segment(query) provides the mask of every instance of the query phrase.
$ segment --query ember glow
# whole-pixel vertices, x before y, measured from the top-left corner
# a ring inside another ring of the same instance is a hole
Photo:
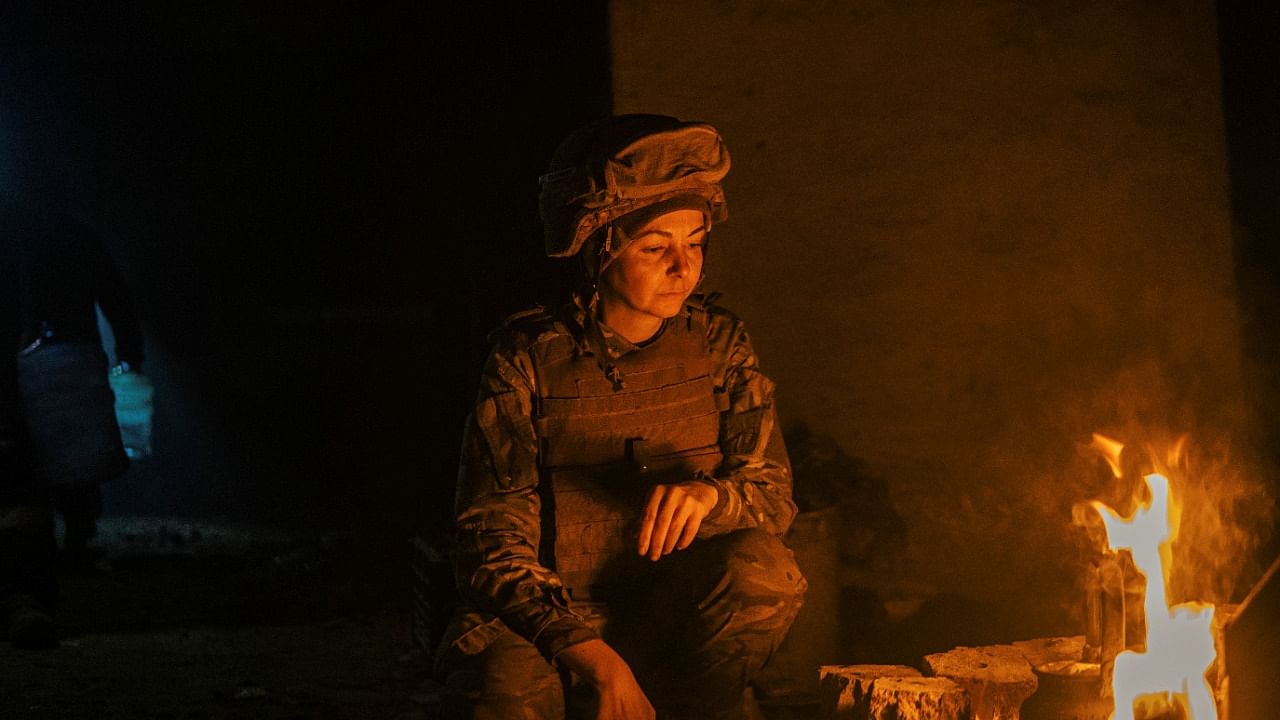
[[[1169,480],[1162,474],[1149,474],[1144,479],[1152,497],[1130,519],[1124,519],[1112,508],[1097,502],[1092,504],[1102,517],[1111,551],[1129,550],[1136,565],[1146,578],[1144,606],[1147,630],[1144,652],[1125,650],[1115,658],[1112,683],[1115,704],[1112,719],[1129,720],[1160,715],[1163,709],[1180,704],[1190,720],[1217,720],[1218,716],[1211,688],[1205,676],[1215,659],[1216,652],[1211,627],[1215,607],[1202,603],[1186,603],[1170,606],[1167,599],[1167,584],[1172,562],[1170,545],[1177,532],[1180,508],[1170,494]],[[1106,453],[1114,471],[1119,477],[1119,443],[1113,443]]]

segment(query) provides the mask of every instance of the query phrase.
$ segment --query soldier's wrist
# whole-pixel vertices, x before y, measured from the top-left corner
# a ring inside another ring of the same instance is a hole
[[[616,683],[631,676],[631,670],[623,659],[601,639],[597,638],[566,647],[557,656],[557,660],[593,687],[599,688]]]
[[[694,482],[709,487],[712,492],[708,494],[710,505],[708,508],[708,513],[721,505],[722,498],[720,485],[709,475],[700,471],[694,479]]]

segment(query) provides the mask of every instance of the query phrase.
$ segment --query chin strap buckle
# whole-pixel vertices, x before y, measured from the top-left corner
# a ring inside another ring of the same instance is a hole
[[[627,460],[638,469],[642,472],[648,470],[650,456],[648,451],[646,438],[628,438],[625,442],[625,451]]]

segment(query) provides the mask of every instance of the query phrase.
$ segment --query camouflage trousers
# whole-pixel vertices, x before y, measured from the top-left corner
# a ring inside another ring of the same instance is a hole
[[[745,529],[699,541],[656,562],[641,587],[606,602],[572,604],[628,663],[661,720],[738,720],[749,717],[744,702],[746,687],[779,647],[800,608],[807,585],[789,549],[777,537],[757,529]],[[588,720],[594,717],[593,691],[566,670],[554,667],[528,642],[503,626],[485,648],[469,648],[470,653],[443,652],[436,669],[448,688],[440,720]]]

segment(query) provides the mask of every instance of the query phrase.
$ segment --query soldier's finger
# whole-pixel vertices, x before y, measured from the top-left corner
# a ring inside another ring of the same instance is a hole
[[[677,508],[670,493],[665,493],[657,512],[656,520],[651,537],[648,555],[650,560],[658,560],[662,555],[666,537],[671,527],[672,520]]]
[[[699,514],[693,514],[685,524],[678,543],[675,549],[680,550],[686,549],[694,540],[700,527],[703,515]]]
[[[685,529],[693,514],[689,501],[685,501],[674,515],[672,523],[663,543],[662,555],[670,554],[684,535]]]
[[[652,488],[647,496],[637,543],[637,553],[642,556],[649,554],[651,541],[657,517],[658,510],[666,490],[665,486],[658,485]]]

